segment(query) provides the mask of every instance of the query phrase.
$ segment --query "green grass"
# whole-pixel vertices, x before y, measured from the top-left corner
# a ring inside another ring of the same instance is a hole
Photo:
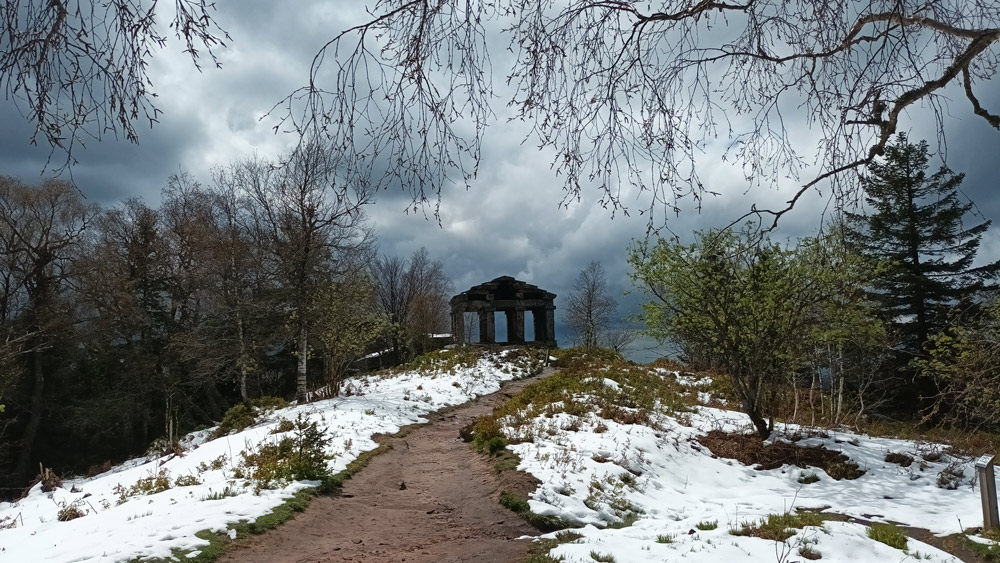
[[[511,470],[516,470],[520,462],[519,458],[515,456],[504,456],[501,460],[495,463],[494,470],[498,473]]]
[[[876,523],[869,527],[867,531],[868,537],[874,540],[885,544],[891,547],[902,550],[906,550],[908,539],[901,529],[892,524],[886,524]]]
[[[670,535],[664,535],[660,534],[662,535],[657,535],[656,542],[663,544],[670,544],[674,543],[674,536]]]
[[[499,501],[501,505],[516,513],[534,527],[544,532],[550,532],[567,528],[573,527],[573,523],[558,517],[550,515],[542,515],[535,513],[530,510],[530,506],[525,498],[515,494],[504,491],[500,494]]]
[[[799,476],[798,481],[801,484],[811,484],[820,481],[820,477],[815,473],[811,472],[809,473],[803,473]]]
[[[811,512],[793,514],[789,513],[781,514],[771,514],[756,523],[744,523],[740,529],[731,531],[732,535],[755,537],[782,542],[795,534],[791,529],[800,529],[806,526],[822,526],[824,519],[822,515]]]
[[[971,540],[967,536],[964,538],[967,547],[980,559],[988,563],[1000,563],[1000,545],[994,544],[985,544]]]
[[[583,537],[581,534],[569,530],[565,530],[556,534],[555,539],[542,539],[533,541],[529,549],[528,559],[524,563],[555,563],[565,560],[561,557],[552,557],[549,552],[556,547],[562,544],[574,541]]]
[[[565,355],[557,362],[563,366],[558,373],[527,386],[518,394],[495,408],[491,415],[478,418],[473,428],[474,440],[481,452],[493,438],[502,438],[511,444],[534,440],[530,434],[532,421],[539,416],[550,416],[561,413],[582,418],[592,413],[605,420],[612,420],[620,424],[644,424],[649,422],[651,414],[658,411],[669,413],[689,411],[694,403],[672,377],[664,377],[647,367],[623,361],[617,354],[597,351],[576,352],[572,350],[559,352]],[[610,379],[619,385],[617,389],[605,384],[604,379]]]
[[[608,554],[604,554],[594,551],[590,551],[590,557],[595,561],[605,563],[615,563],[616,559],[612,555]]]
[[[718,520],[713,520],[711,521],[703,521],[696,524],[696,529],[704,531],[708,531],[717,529],[718,525]]]
[[[639,520],[640,516],[637,512],[629,511],[622,515],[620,515],[621,521],[612,523],[607,526],[607,528],[614,529],[620,529],[632,526],[635,522]]]

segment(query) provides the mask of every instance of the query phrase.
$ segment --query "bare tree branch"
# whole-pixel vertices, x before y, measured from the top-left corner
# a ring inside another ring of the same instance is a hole
[[[650,6],[624,0],[484,0],[474,1],[382,0],[375,5],[371,20],[335,36],[315,58],[307,84],[272,109],[290,131],[321,131],[357,178],[410,191],[414,210],[440,197],[442,187],[453,181],[470,186],[481,160],[483,136],[494,114],[492,72],[487,41],[502,27],[514,57],[505,78],[512,90],[508,103],[516,118],[530,125],[529,139],[555,155],[551,167],[563,180],[564,204],[580,199],[584,190],[598,190],[601,206],[626,214],[635,206],[654,229],[683,207],[699,207],[704,197],[720,191],[700,180],[699,157],[720,144],[751,185],[771,185],[807,171],[811,177],[782,210],[764,210],[776,220],[810,190],[828,184],[838,202],[856,196],[857,185],[849,171],[863,166],[882,153],[905,111],[921,103],[943,124],[941,90],[963,76],[976,113],[991,121],[970,93],[972,82],[992,80],[998,65],[1000,6],[986,0],[871,0],[758,0],[747,3],[664,0]],[[821,135],[812,158],[793,134],[803,126]]]
[[[152,101],[156,97],[147,67],[155,51],[165,46],[167,39],[157,28],[156,10],[159,0],[110,0],[103,2],[88,0],[6,0],[0,4],[0,89],[6,98],[13,100],[22,114],[35,128],[31,141],[34,145],[41,139],[50,146],[49,165],[57,152],[65,155],[65,161],[55,163],[58,172],[74,164],[73,149],[89,140],[99,140],[108,135],[138,142],[136,121],[158,122],[160,112]],[[213,50],[224,46],[229,37],[212,18],[214,4],[208,0],[172,0],[176,11],[170,25],[176,38],[182,41],[196,68],[200,69],[202,50],[207,52],[215,67],[221,66]]]

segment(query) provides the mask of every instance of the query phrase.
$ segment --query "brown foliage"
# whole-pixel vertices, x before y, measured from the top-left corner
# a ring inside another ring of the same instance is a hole
[[[909,467],[913,463],[914,459],[910,456],[902,453],[895,452],[891,452],[885,456],[885,462],[895,463],[903,467]]]
[[[766,470],[775,469],[785,465],[794,465],[800,467],[816,467],[822,469],[835,479],[857,479],[865,473],[858,465],[845,455],[820,446],[802,446],[797,444],[782,442],[765,444],[755,436],[736,433],[728,433],[718,430],[712,430],[707,434],[698,438],[698,442],[705,446],[716,456],[736,460],[746,465],[756,465],[755,470]]]

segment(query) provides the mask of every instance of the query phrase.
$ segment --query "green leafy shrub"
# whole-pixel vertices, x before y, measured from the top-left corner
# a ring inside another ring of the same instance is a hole
[[[317,423],[299,414],[289,437],[282,438],[279,442],[263,444],[255,452],[242,452],[242,475],[253,485],[256,492],[273,487],[279,483],[295,480],[324,480],[331,477],[326,462],[325,449],[331,439],[325,433],[325,429],[320,429]]]
[[[223,436],[227,435],[235,431],[241,431],[253,425],[257,422],[257,413],[254,407],[246,403],[239,403],[231,408],[227,411],[218,427],[211,433],[210,438],[214,439]]]
[[[265,396],[252,399],[246,402],[235,405],[226,412],[220,425],[211,434],[209,438],[213,439],[230,434],[235,431],[240,431],[250,427],[257,423],[262,412],[271,411],[285,408],[289,406],[286,400],[276,397]]]
[[[277,427],[272,430],[271,434],[275,434],[284,433],[290,432],[296,428],[294,422],[288,419],[282,418],[279,422]]]

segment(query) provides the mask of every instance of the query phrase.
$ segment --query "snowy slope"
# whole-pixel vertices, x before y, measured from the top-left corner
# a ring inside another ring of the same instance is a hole
[[[733,535],[729,532],[773,514],[784,514],[798,508],[816,508],[873,521],[890,521],[927,529],[936,534],[952,534],[983,523],[978,490],[974,485],[973,460],[943,455],[938,461],[921,463],[920,454],[942,449],[910,441],[868,437],[842,432],[800,440],[801,445],[820,445],[845,453],[867,473],[856,480],[834,480],[821,470],[789,466],[761,472],[729,459],[716,458],[694,439],[712,429],[749,431],[746,416],[730,411],[701,407],[688,416],[659,415],[650,425],[621,424],[589,414],[581,419],[564,413],[533,419],[535,441],[509,446],[522,460],[519,467],[543,481],[528,502],[534,512],[562,517],[588,526],[578,531],[584,538],[554,548],[551,555],[574,563],[612,555],[618,563],[673,561],[716,562],[803,561],[797,550],[805,544],[822,553],[822,561],[865,562],[901,561],[918,557],[930,561],[959,561],[943,551],[910,539],[907,553],[869,539],[865,525],[842,522],[827,522],[821,527],[805,527],[783,544],[771,540]],[[965,474],[956,490],[938,488],[937,475],[951,464]],[[907,452],[918,460],[907,469],[883,460],[888,452]],[[629,517],[639,517],[632,525],[617,529],[604,527]],[[798,479],[804,474],[816,474],[820,481],[802,485]],[[777,440],[800,429],[791,425],[779,428]]]
[[[185,455],[135,459],[93,478],[63,479],[64,487],[45,494],[37,484],[26,498],[16,503],[0,503],[0,529],[0,551],[0,562],[114,562],[139,557],[169,557],[174,549],[196,550],[208,542],[194,536],[199,530],[225,531],[228,523],[254,519],[267,513],[297,491],[317,483],[294,482],[278,489],[255,492],[234,476],[233,468],[241,452],[281,437],[272,433],[281,419],[295,420],[299,413],[318,422],[332,439],[328,448],[329,466],[334,473],[342,470],[362,452],[377,447],[370,437],[376,433],[394,433],[403,425],[425,421],[423,414],[498,390],[502,381],[527,375],[526,366],[500,365],[497,358],[483,357],[475,366],[448,371],[406,372],[390,376],[358,378],[345,383],[356,394],[283,409],[269,414],[265,422],[238,433],[206,442],[210,429],[189,435],[184,440]],[[162,474],[174,485],[178,477],[196,478],[201,484],[173,487],[157,494],[129,496],[119,505],[121,491]],[[69,521],[57,521],[58,511],[73,504],[86,515]]]

